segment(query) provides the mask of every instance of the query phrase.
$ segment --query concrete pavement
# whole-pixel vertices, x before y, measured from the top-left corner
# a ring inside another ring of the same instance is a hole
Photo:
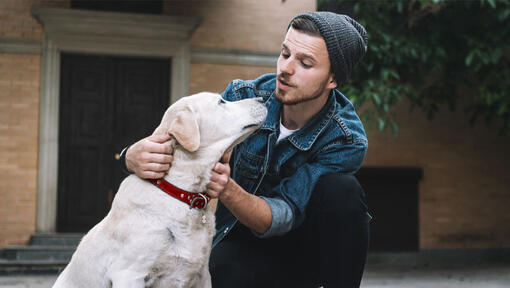
[[[510,288],[510,265],[507,263],[483,263],[481,264],[462,265],[462,267],[455,265],[443,267],[421,267],[403,266],[399,267],[379,265],[371,266],[367,266],[361,286],[363,288],[417,288]],[[0,288],[46,288],[51,287],[57,277],[56,275],[20,275],[16,276],[0,276]]]
[[[501,263],[497,264],[469,265],[461,267],[442,267],[444,268],[432,267],[408,268],[402,267],[398,268],[394,267],[387,269],[381,268],[379,269],[367,268],[363,278],[361,287],[366,288],[464,288],[510,288],[510,265]]]

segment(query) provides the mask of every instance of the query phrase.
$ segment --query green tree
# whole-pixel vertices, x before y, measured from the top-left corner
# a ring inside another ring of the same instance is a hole
[[[361,114],[362,120],[371,125],[376,124],[381,131],[390,127],[395,134],[398,130],[398,126],[393,119],[392,107],[404,97],[409,99],[412,107],[421,107],[429,118],[433,117],[445,103],[452,110],[456,109],[459,97],[468,97],[459,93],[459,88],[467,89],[473,92],[466,111],[470,116],[470,124],[483,118],[489,125],[497,123],[500,133],[508,132],[510,125],[510,0],[473,0],[469,1],[427,0],[319,0],[319,9],[349,14],[367,28],[369,36],[368,53],[343,89],[358,109],[369,102],[373,104]]]

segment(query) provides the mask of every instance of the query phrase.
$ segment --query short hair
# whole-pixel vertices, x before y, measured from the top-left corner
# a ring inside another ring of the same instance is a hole
[[[318,36],[322,37],[322,36],[316,24],[311,20],[307,18],[301,17],[297,18],[296,18],[290,23],[289,28],[291,27],[294,29],[309,35],[314,36]]]
[[[292,20],[288,27],[290,28],[291,27],[296,30],[311,36],[314,36],[323,38],[318,27],[317,26],[313,21],[307,18],[303,17],[297,17]],[[330,72],[333,73],[333,68],[331,64]]]

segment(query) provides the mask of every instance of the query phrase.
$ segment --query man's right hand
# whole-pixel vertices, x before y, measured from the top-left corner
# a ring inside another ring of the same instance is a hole
[[[163,177],[169,170],[173,159],[173,148],[167,142],[172,138],[168,135],[152,135],[141,140],[130,146],[126,152],[126,166],[129,171],[134,173],[141,178],[146,179],[158,179]]]

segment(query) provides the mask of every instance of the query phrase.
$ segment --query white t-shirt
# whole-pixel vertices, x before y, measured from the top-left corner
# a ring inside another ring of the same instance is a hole
[[[281,118],[280,116],[280,133],[278,138],[276,142],[276,144],[277,144],[282,140],[291,135],[300,129],[292,130],[288,129],[282,125]]]

